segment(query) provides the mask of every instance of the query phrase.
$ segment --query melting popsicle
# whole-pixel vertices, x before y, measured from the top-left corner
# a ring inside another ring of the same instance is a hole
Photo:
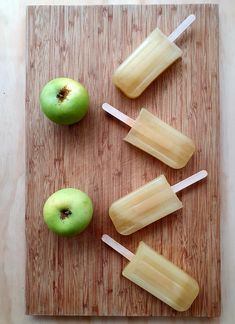
[[[177,196],[176,193],[208,176],[207,175],[207,171],[203,170],[190,177],[172,186],[167,181],[164,175],[162,175],[157,178],[134,191],[114,202],[109,209],[109,215],[117,231],[123,235],[129,235],[162,218],[174,212],[183,207],[182,203]]]
[[[173,31],[169,37],[165,36],[157,27],[143,42],[114,72],[113,79],[114,84],[130,98],[136,98],[146,89],[151,82],[155,79],[168,67],[182,55],[182,50],[173,43],[195,19],[195,15],[190,15]]]
[[[176,310],[181,312],[187,310],[192,304],[199,292],[199,287],[197,281],[171,262],[148,246],[145,242],[140,242],[135,255],[110,237],[104,233],[101,240],[111,247],[130,261],[128,265],[124,269],[122,273],[124,277],[130,280]]]
[[[103,103],[102,107],[105,111],[131,127],[131,128],[124,140],[141,149],[160,160],[161,161],[171,167],[177,169],[184,167],[192,156],[195,150],[195,146],[192,140],[180,132],[164,122],[142,107],[139,115],[135,121],[107,103]]]

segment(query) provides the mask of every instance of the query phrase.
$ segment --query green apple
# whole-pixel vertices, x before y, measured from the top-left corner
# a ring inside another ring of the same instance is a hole
[[[87,194],[77,189],[71,188],[66,188],[55,192],[49,197],[45,203],[43,210],[43,214],[44,220],[50,230],[61,236],[70,236],[78,234],[82,232],[89,224],[92,218],[93,210],[93,205],[91,200]]]
[[[84,86],[80,83],[74,80],[67,78],[60,77],[62,78],[57,78],[50,81],[44,86],[40,94],[40,102],[41,108],[45,115],[52,121],[59,124],[63,124],[68,125],[73,124],[81,120],[86,114],[88,110],[89,102],[89,96],[87,91]]]

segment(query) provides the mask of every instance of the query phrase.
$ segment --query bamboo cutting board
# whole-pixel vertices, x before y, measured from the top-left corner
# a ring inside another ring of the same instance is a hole
[[[26,314],[117,316],[218,316],[220,312],[220,240],[219,217],[220,213],[219,188],[219,134],[218,9],[217,5],[154,5],[150,6],[90,6],[86,7],[72,6],[28,6],[27,42],[26,130],[27,148],[27,199],[26,222],[27,258],[26,271]],[[100,241],[102,233],[107,233],[134,252],[141,239],[197,279],[200,287],[200,294],[188,312],[178,313],[123,277],[121,273],[127,261]],[[208,169],[209,178],[178,195],[184,205],[183,209],[130,236],[121,236],[115,230],[108,216],[108,208],[113,201],[160,175],[165,174],[170,183],[173,184],[202,169]],[[196,15],[196,21],[177,43],[183,50],[183,57],[166,71],[136,100],[128,99],[114,87],[111,81],[113,71],[157,25],[167,35],[187,16],[192,13]],[[173,170],[147,154],[124,142],[123,139],[129,129],[105,114],[100,107],[103,102],[109,102],[135,119],[141,107],[145,107],[163,120],[195,140],[197,150],[187,166],[180,170]],[[79,188],[90,195],[94,203],[93,221],[87,230],[79,236],[71,238],[61,238],[48,231],[43,222],[42,213],[43,205],[48,196],[57,190],[66,187]],[[89,114],[79,123],[72,126],[58,126],[45,118],[39,108],[39,92],[47,81],[58,76],[67,76],[80,81],[88,88],[91,100]]]

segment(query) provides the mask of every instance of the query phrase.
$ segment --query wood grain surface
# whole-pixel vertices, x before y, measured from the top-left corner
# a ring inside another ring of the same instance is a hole
[[[219,177],[219,131],[218,46],[218,7],[214,5],[175,5],[169,6],[155,5],[151,6],[90,6],[86,7],[40,6],[28,6],[27,25],[26,133],[26,165],[27,173],[26,232],[27,252],[26,275],[26,314],[118,316],[218,316],[220,312],[220,240],[219,217],[220,212]],[[123,277],[121,273],[127,261],[100,241],[102,233],[107,233],[134,252],[141,239],[197,279],[200,287],[200,294],[190,309],[183,313],[178,313]],[[117,233],[108,216],[108,208],[112,202],[161,174],[165,174],[170,183],[173,184],[201,169],[208,169],[208,179],[178,195],[184,205],[183,209],[130,236],[124,237]],[[167,35],[190,13],[194,13],[198,19],[176,44],[183,50],[183,57],[166,71],[136,100],[127,99],[111,82],[112,72],[144,38],[157,26]],[[186,167],[180,170],[171,169],[152,157],[128,144],[122,140],[129,129],[105,114],[100,107],[105,100],[135,119],[141,107],[145,107],[163,120],[192,138],[196,145],[196,152]],[[71,238],[61,238],[48,231],[43,222],[42,208],[47,197],[55,191],[65,187],[80,188],[91,196],[95,206],[93,220],[89,228],[79,236]],[[82,122],[72,126],[58,126],[46,119],[39,109],[39,92],[47,81],[58,76],[67,76],[80,81],[88,88],[91,100],[89,112]]]

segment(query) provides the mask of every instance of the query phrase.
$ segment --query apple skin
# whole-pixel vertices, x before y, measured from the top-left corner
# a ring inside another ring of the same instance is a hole
[[[81,120],[86,114],[88,110],[89,102],[89,96],[87,91],[85,87],[80,83],[74,80],[67,78],[60,77],[52,80],[47,83],[43,88],[40,94],[40,101],[41,109],[46,116],[52,121],[56,123],[61,124],[68,125],[73,124]]]
[[[71,188],[64,188],[53,193],[47,200],[43,208],[43,214],[44,220],[50,230],[61,236],[72,236],[81,233],[89,224],[92,218],[93,210],[93,205],[91,200],[87,194],[77,189]]]

